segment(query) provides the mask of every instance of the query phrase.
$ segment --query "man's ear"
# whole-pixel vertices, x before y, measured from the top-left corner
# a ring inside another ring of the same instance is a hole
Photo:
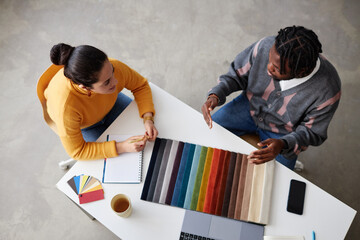
[[[309,71],[309,69],[304,68],[300,70],[297,74],[296,78],[302,78],[308,76],[312,71],[313,70]]]

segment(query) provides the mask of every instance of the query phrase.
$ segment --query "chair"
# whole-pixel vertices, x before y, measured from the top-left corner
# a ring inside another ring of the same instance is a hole
[[[37,86],[37,95],[39,99],[43,109],[43,115],[46,122],[52,130],[56,133],[57,133],[56,125],[55,124],[50,117],[47,112],[46,99],[44,95],[44,92],[53,76],[64,66],[55,65],[53,64],[41,75],[38,81]],[[59,167],[64,170],[68,168],[71,164],[75,162],[77,160],[71,159],[59,162]]]
[[[58,163],[58,164],[60,168],[60,169],[65,170],[69,168],[70,166],[71,165],[75,163],[77,161],[73,159],[67,159],[69,160],[65,160]]]

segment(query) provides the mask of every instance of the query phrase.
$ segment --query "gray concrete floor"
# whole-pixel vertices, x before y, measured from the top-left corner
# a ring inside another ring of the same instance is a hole
[[[136,0],[132,1],[116,0],[62,1],[46,0],[0,0],[0,106],[0,150],[1,154],[0,169],[0,239],[118,239],[97,221],[92,221],[54,186],[64,173],[56,164],[68,157],[56,135],[47,127],[42,117],[42,111],[36,95],[36,80],[50,64],[49,51],[53,44],[64,42],[74,45],[87,44],[96,46],[108,53],[110,57],[116,58],[128,64],[150,80],[199,111],[204,100],[207,90],[215,84],[218,76],[227,71],[229,64],[240,51],[263,36],[275,35],[280,28],[290,25],[303,25],[315,31],[323,44],[324,54],[336,67],[342,80],[342,99],[338,110],[329,128],[329,138],[321,147],[311,147],[299,157],[305,164],[303,176],[358,211],[360,210],[360,158],[357,154],[359,147],[359,112],[360,38],[360,0],[305,0],[301,1],[269,0],[196,0],[175,1],[171,0]],[[347,240],[360,239],[360,218],[358,213],[347,235]]]

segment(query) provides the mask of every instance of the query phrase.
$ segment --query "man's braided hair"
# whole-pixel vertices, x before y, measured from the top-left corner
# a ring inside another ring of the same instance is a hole
[[[292,26],[281,29],[276,37],[275,42],[275,47],[280,56],[280,73],[284,74],[285,70],[286,59],[288,61],[288,65],[291,70],[291,74],[295,77],[299,77],[298,75],[302,72],[308,74],[313,70],[315,66],[320,53],[322,53],[322,46],[318,39],[317,35],[311,30],[305,28],[301,26]]]

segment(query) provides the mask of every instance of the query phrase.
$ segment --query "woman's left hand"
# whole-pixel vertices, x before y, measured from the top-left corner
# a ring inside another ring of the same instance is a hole
[[[144,122],[144,126],[146,131],[146,136],[148,136],[148,140],[153,141],[155,140],[158,134],[158,132],[155,126],[153,121],[151,120],[147,120]]]
[[[144,121],[144,126],[146,131],[145,135],[146,135],[149,141],[154,141],[156,138],[158,134],[158,132],[155,126],[154,127],[153,113],[151,112],[148,112],[144,113],[142,117],[143,117]]]

